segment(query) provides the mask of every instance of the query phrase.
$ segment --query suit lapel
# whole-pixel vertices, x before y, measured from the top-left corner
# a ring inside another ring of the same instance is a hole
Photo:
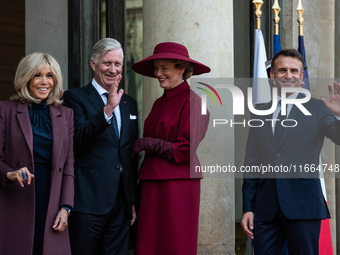
[[[17,110],[17,117],[20,127],[22,131],[27,144],[31,153],[32,156],[33,154],[33,136],[30,119],[28,110],[28,106],[25,104],[18,103]]]
[[[126,133],[128,123],[129,119],[128,112],[128,106],[126,101],[124,101],[124,94],[119,105],[120,109],[121,121],[120,140],[120,143],[123,144],[125,140],[127,134]]]
[[[97,91],[93,86],[91,83],[86,87],[88,94],[89,100],[92,104],[94,108],[98,111],[102,110],[104,106],[103,99],[102,101],[101,97]]]
[[[301,110],[300,110],[295,106],[297,105],[293,105],[292,109],[291,109],[290,113],[287,118],[287,119],[291,119],[297,121],[298,123],[298,120],[301,116]],[[291,131],[294,128],[298,128],[296,127],[287,127],[283,129],[282,136],[280,140],[280,142],[278,148],[279,150],[282,147],[288,135]],[[302,96],[300,93],[297,97],[297,98],[301,98]]]
[[[287,119],[292,119],[297,121],[298,123],[298,120],[301,116],[301,111],[294,105],[292,108],[290,113]],[[298,128],[296,127],[286,127],[284,128],[283,129],[282,136],[280,140],[279,146],[279,150],[281,148],[285,141],[288,135],[291,131],[294,128]]]
[[[62,148],[63,136],[64,118],[63,120],[62,115],[58,109],[58,108],[52,105],[49,105],[49,108],[51,123],[53,135],[53,139],[52,158],[52,169],[55,169],[60,158],[62,152]]]

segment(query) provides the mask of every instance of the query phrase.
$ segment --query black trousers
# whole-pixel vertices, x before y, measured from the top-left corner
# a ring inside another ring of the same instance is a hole
[[[35,164],[35,173],[36,204],[35,221],[34,236],[33,255],[42,255],[43,253],[45,225],[49,200],[50,190],[51,168],[47,163],[47,165],[41,164]],[[53,226],[48,226],[51,228]]]
[[[104,215],[99,215],[80,213],[75,212],[71,214],[70,219],[69,226],[72,255],[127,255],[129,248],[129,238],[130,220],[129,213],[124,196],[122,181],[121,179],[119,190],[115,204],[109,213]]]
[[[284,248],[285,240],[288,240],[288,247],[289,255],[319,255],[319,237],[321,224],[321,220],[291,220],[284,216],[280,208],[278,214],[274,221],[266,222],[255,222],[254,227],[254,255],[275,255],[282,254]]]

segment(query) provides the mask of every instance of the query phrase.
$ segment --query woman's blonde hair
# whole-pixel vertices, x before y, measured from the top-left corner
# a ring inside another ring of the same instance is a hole
[[[62,81],[62,77],[60,67],[57,61],[50,55],[45,53],[39,52],[35,52],[28,55],[21,60],[17,68],[14,81],[14,85],[16,92],[11,98],[11,100],[19,101],[23,103],[40,103],[42,100],[35,98],[29,90],[29,84],[32,78],[41,71],[44,66],[48,66],[51,72],[53,78],[54,84],[53,88],[49,94],[46,100],[47,105],[52,104],[57,105],[63,102],[59,99],[63,96]]]
[[[184,68],[185,70],[183,74],[182,75],[183,80],[187,80],[188,79],[192,76],[193,72],[193,64],[191,62],[183,60],[173,59],[169,59],[171,62],[175,64],[175,68],[179,69]]]

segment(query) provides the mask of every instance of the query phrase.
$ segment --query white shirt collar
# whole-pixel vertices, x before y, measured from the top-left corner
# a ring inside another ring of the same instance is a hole
[[[107,92],[104,88],[97,83],[93,77],[92,84],[96,90],[99,94],[100,95],[102,95]]]

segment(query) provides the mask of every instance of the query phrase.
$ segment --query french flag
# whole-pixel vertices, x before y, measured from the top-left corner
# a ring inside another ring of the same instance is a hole
[[[329,219],[323,219],[325,220],[321,220],[321,227],[319,241],[319,254],[322,255],[333,255],[332,237],[331,234],[330,223]],[[305,70],[303,79],[304,83],[304,88],[310,90],[310,86],[307,67],[306,62],[306,56],[304,44],[304,36],[300,35],[299,38],[298,45],[298,49],[299,53],[303,56],[304,60],[304,65]],[[327,204],[327,196],[324,177],[322,170],[320,176],[320,180],[322,191],[326,202]],[[320,168],[322,169],[321,155],[320,158]]]

